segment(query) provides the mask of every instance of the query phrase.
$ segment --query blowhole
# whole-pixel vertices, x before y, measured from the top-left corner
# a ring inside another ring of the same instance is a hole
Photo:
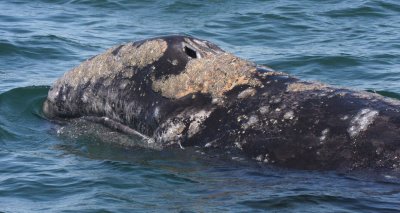
[[[197,52],[193,49],[186,46],[184,46],[184,50],[187,55],[192,58],[197,58]]]

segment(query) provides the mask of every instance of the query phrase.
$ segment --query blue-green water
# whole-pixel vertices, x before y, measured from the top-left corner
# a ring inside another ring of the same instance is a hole
[[[88,136],[72,140],[56,135],[57,125],[49,122],[42,117],[40,108],[50,84],[63,73],[87,58],[119,43],[173,33],[188,34],[217,43],[222,48],[242,57],[309,80],[318,80],[335,85],[373,91],[396,98],[400,98],[400,2],[396,0],[313,1],[309,0],[294,1],[284,0],[276,1],[246,0],[242,1],[212,0],[207,1],[103,0],[10,0],[0,2],[0,211],[9,212],[152,212],[253,212],[267,210],[273,212],[398,212],[400,208],[400,180],[387,174],[322,172],[314,171],[298,171],[271,167],[250,162],[204,156],[191,150],[157,151],[138,149],[128,150],[100,142],[95,138]]]

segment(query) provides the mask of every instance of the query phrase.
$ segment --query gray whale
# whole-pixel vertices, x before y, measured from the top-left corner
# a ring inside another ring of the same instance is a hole
[[[260,66],[226,52],[214,44],[207,41],[187,36],[165,36],[125,44],[114,47],[101,54],[89,59],[65,74],[53,84],[43,105],[43,111],[48,118],[56,120],[65,120],[81,118],[97,122],[126,133],[142,137],[148,143],[155,144],[160,147],[179,147],[198,146],[205,150],[216,150],[222,152],[238,152],[261,162],[290,168],[307,169],[356,169],[365,168],[398,170],[400,166],[400,101],[386,98],[376,94],[335,87],[316,82],[302,81],[285,73],[275,71],[265,66]]]

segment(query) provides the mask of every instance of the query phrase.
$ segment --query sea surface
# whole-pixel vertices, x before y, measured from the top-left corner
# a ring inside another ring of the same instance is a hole
[[[64,73],[84,60],[120,43],[169,34],[187,34],[214,42],[222,48],[239,56],[307,80],[319,81],[337,86],[369,91],[400,99],[400,0],[325,0],[272,1],[250,0],[233,1],[223,0],[193,1],[165,0],[1,0],[0,5],[0,212],[264,212],[400,212],[400,182],[398,177],[384,173],[292,170],[259,164],[251,161],[205,156],[191,149],[157,151],[140,148],[130,150],[108,144],[92,135],[78,135],[74,137],[64,137],[57,133],[58,125],[45,119],[41,111],[41,105],[51,84]]]

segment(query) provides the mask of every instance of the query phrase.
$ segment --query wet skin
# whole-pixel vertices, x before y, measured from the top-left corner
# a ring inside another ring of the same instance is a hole
[[[160,147],[178,147],[197,146],[207,150],[241,153],[257,161],[291,168],[310,169],[353,169],[364,168],[398,170],[400,166],[400,102],[374,94],[333,87],[319,83],[302,81],[284,73],[274,71],[267,67],[257,65],[229,54],[210,42],[187,36],[166,36],[126,44],[111,48],[104,53],[87,60],[54,83],[44,104],[43,111],[49,119],[62,120],[81,118],[98,122],[123,132],[144,138],[144,143],[156,144]]]

